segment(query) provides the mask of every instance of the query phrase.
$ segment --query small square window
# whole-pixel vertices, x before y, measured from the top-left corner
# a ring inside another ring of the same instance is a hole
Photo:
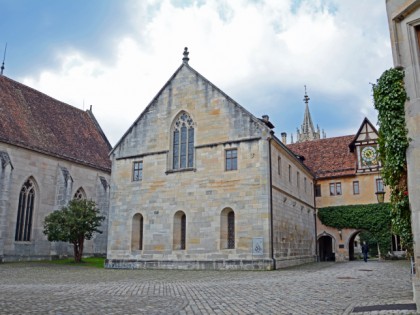
[[[237,170],[237,149],[231,149],[225,151],[225,169],[226,171]]]
[[[360,193],[359,188],[359,181],[353,181],[353,194],[356,195]]]
[[[332,196],[336,195],[335,186],[335,184],[333,183],[331,183],[329,184],[330,188],[330,195]]]
[[[341,184],[342,183],[336,183],[336,194],[338,195],[342,195]]]
[[[330,194],[331,196],[338,195],[342,195],[341,183],[339,182],[337,183],[330,183]]]
[[[383,180],[379,178],[380,179],[376,179],[376,191],[379,192],[383,192],[384,190],[384,185]]]
[[[317,197],[321,197],[321,186],[320,184],[316,184],[315,187],[315,196]]]
[[[143,166],[143,161],[133,162],[133,181],[140,181],[142,180]]]

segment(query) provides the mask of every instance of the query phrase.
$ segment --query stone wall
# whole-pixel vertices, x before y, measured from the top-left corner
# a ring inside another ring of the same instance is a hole
[[[62,207],[74,194],[77,189],[82,187],[86,193],[86,197],[93,200],[99,204],[102,212],[107,213],[107,196],[109,189],[105,189],[101,184],[99,176],[105,177],[109,182],[110,175],[100,171],[71,162],[7,144],[0,143],[0,151],[6,152],[10,158],[11,164],[1,169],[0,174],[0,205],[1,241],[4,260],[22,260],[48,258],[52,256],[73,255],[73,247],[66,243],[57,242],[49,243],[43,232],[43,220],[49,213]],[[35,183],[36,193],[32,224],[31,238],[29,242],[15,242],[15,234],[19,196],[22,185],[31,177]],[[102,239],[99,246],[95,246],[96,239],[86,242],[84,254],[106,254],[106,242]],[[106,225],[104,225],[104,233],[107,234]]]
[[[316,255],[315,251],[316,247],[315,218],[314,201],[313,178],[310,172],[292,156],[286,151],[280,143],[273,142],[271,153],[272,166],[273,220],[274,240],[274,256],[276,260],[276,267],[281,268],[304,263],[316,261]]]

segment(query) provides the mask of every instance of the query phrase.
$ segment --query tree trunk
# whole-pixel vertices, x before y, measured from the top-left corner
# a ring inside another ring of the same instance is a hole
[[[74,257],[75,263],[80,263],[82,258],[83,252],[84,238],[79,238],[78,240],[73,243],[74,247]]]

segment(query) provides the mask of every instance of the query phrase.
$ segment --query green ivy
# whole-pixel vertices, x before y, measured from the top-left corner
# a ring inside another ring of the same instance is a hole
[[[389,203],[379,203],[377,204],[354,205],[326,207],[318,209],[318,217],[323,224],[332,227],[339,229],[349,228],[368,231],[375,239],[378,243],[381,253],[386,254],[391,250],[391,211]]]
[[[391,191],[391,199],[392,209],[391,213],[392,229],[393,233],[399,235],[403,246],[407,249],[409,253],[412,253],[412,245],[411,216],[407,191],[407,170],[406,151],[409,145],[409,140],[407,136],[407,130],[405,122],[405,103],[407,99],[407,95],[404,86],[404,70],[394,69],[386,70],[373,86],[374,107],[378,110],[379,136],[379,156],[382,166],[382,175],[385,185],[389,186]]]

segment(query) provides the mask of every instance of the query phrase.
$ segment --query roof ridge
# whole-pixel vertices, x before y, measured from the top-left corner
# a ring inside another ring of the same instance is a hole
[[[12,82],[14,84],[21,86],[34,92],[38,94],[40,94],[55,101],[60,103],[63,105],[68,106],[72,108],[81,112],[86,112],[85,110],[59,100],[49,95],[44,92],[37,90],[34,88],[28,85],[22,83],[3,75],[4,76],[0,76],[1,79],[5,79]]]

